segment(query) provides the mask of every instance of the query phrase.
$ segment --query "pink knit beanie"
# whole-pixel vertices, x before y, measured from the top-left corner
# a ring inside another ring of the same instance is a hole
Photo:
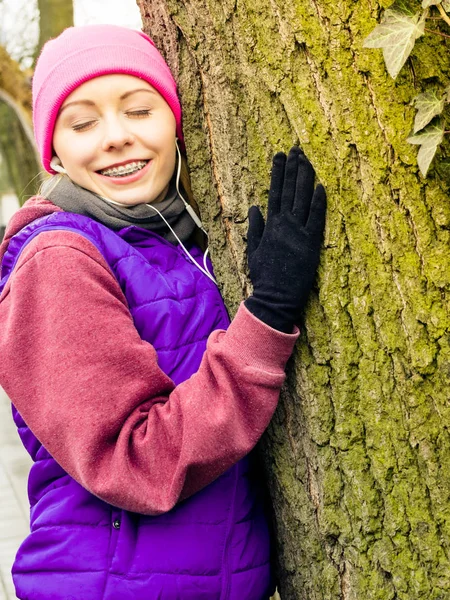
[[[50,166],[52,155],[52,141],[54,128],[59,109],[67,96],[76,88],[83,83],[98,76],[117,73],[132,75],[147,81],[161,94],[170,107],[176,119],[176,134],[182,144],[181,108],[176,88],[176,84],[168,66],[150,38],[142,32],[118,26],[101,24],[73,27],[64,30],[58,37],[47,42],[44,46],[37,62],[32,82],[33,102],[33,118],[35,137],[43,166],[50,173],[55,173]]]

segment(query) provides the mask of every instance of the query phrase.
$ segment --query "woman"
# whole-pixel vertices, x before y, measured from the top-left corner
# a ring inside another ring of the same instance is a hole
[[[0,382],[12,400],[15,421],[24,444],[34,461],[29,480],[31,532],[18,551],[12,571],[18,598],[30,600],[174,599],[267,599],[274,590],[270,571],[268,529],[249,455],[272,417],[285,376],[284,369],[298,335],[297,323],[317,268],[324,224],[325,194],[321,185],[314,190],[314,171],[299,148],[274,157],[267,224],[256,206],[249,211],[248,254],[253,294],[241,305],[231,325],[208,261],[195,241],[203,226],[179,190],[182,137],[180,106],[173,75],[147,35],[112,25],[72,27],[44,46],[33,78],[33,115],[36,140],[44,168],[55,176],[45,184],[42,194],[28,201],[12,220],[0,251],[2,266],[0,293]]]

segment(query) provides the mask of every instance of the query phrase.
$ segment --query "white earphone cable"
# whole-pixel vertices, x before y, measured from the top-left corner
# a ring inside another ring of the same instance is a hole
[[[206,264],[206,258],[208,251],[208,247],[204,255],[203,260],[204,268],[200,266],[197,262],[190,254],[176,234],[170,225],[164,217],[155,207],[150,204],[148,204],[149,207],[156,211],[170,229],[174,236],[178,241],[180,245],[185,253],[189,258],[194,265],[202,272],[212,281],[217,285],[217,282],[213,276],[210,272]]]
[[[185,253],[194,265],[216,285],[218,285],[214,277],[209,270],[206,261],[207,256],[209,252],[209,248],[207,247],[203,257],[203,267],[199,265],[197,261],[192,257],[168,222],[160,212],[150,203],[145,205],[154,210],[163,220],[179,243]],[[179,189],[179,182],[181,171],[181,155],[177,141],[176,143],[176,147],[178,155],[178,160],[176,182],[176,189],[178,194],[182,200],[188,213],[196,224],[205,234],[208,239],[208,234],[204,228],[201,221],[191,205],[186,202]],[[125,208],[129,208],[129,206],[112,200],[103,196],[99,196],[104,200],[108,202]]]

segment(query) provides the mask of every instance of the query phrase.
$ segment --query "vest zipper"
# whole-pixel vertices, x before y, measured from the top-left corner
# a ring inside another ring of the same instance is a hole
[[[227,531],[223,553],[223,577],[222,590],[220,600],[229,600],[231,581],[229,549],[234,524],[235,510],[235,501],[237,486],[237,482],[239,477],[240,465],[238,462],[235,466],[234,482],[230,508],[227,526]]]

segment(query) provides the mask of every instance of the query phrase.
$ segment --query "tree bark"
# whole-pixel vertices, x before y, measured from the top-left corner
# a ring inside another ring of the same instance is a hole
[[[246,273],[245,244],[247,208],[254,203],[266,206],[272,153],[300,142],[328,193],[327,228],[318,279],[305,312],[302,334],[288,368],[288,375],[279,407],[261,445],[274,510],[281,597],[285,600],[443,600],[450,597],[450,453],[448,392],[450,380],[449,293],[450,278],[449,253],[450,208],[443,150],[426,180],[421,177],[416,162],[417,149],[405,142],[415,117],[411,102],[425,83],[445,87],[449,80],[448,41],[428,36],[417,41],[412,57],[395,82],[387,74],[380,51],[363,49],[363,40],[379,21],[381,12],[391,1],[315,0],[139,0],[145,29],[166,56],[177,79],[184,110],[184,131],[194,192],[208,230],[216,274],[231,315],[249,291]]]

